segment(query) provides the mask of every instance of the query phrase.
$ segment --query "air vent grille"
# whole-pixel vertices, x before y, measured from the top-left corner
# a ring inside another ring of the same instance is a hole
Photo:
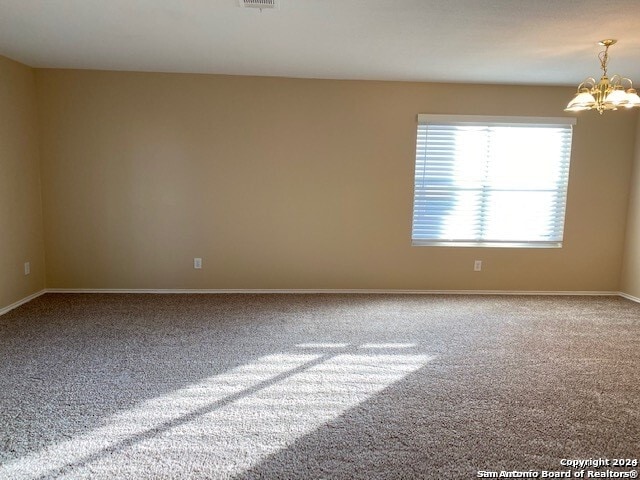
[[[240,7],[247,8],[272,9],[279,9],[279,0],[238,0]]]

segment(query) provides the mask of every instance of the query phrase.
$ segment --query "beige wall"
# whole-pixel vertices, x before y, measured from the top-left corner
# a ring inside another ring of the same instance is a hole
[[[416,113],[559,116],[573,88],[453,85],[82,71],[38,70],[36,76],[42,128],[43,188],[48,287],[66,288],[453,289],[616,291],[619,286],[636,122],[634,111],[600,116],[590,111],[580,116],[575,128],[564,249],[500,249],[411,247],[410,240]],[[484,260],[484,271],[475,274],[472,269],[474,259]],[[203,257],[204,267],[200,272],[191,267],[194,257]]]
[[[627,225],[626,241],[621,283],[621,291],[640,299],[640,120],[637,127],[635,157],[632,177],[631,178],[631,187]]]
[[[0,310],[44,288],[44,277],[45,273],[39,163],[36,99],[34,75],[32,69],[0,56]],[[31,266],[31,274],[25,277],[23,264],[29,260]]]

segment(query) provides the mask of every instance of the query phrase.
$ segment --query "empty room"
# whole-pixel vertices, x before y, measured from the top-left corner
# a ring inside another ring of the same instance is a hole
[[[636,0],[585,1],[453,0],[4,0],[0,2],[0,479],[450,479],[485,478],[638,478],[640,446],[640,99],[632,81],[640,82],[640,14]]]

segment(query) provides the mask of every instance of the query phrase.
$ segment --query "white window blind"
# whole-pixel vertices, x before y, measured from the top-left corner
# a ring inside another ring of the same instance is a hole
[[[562,247],[571,145],[573,118],[473,117],[431,115],[419,115],[417,135],[412,245],[432,245]]]

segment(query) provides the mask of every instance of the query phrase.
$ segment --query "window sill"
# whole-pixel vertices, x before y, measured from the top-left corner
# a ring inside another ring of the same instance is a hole
[[[436,241],[414,240],[412,242],[412,246],[452,247],[479,248],[537,248],[562,248],[562,242],[515,242],[507,241],[501,242],[497,241],[489,242],[476,242],[454,241]]]

